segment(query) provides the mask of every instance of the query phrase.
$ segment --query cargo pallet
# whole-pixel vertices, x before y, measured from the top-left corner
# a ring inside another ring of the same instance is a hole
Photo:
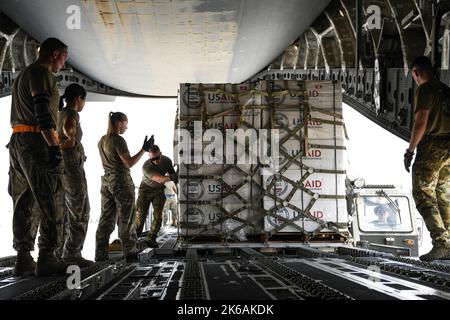
[[[313,82],[317,87],[328,86],[326,90],[331,90],[330,103],[333,109],[325,110],[309,103],[309,94],[305,81],[263,81],[256,83],[214,85],[192,84],[181,85],[175,128],[188,130],[193,137],[194,121],[200,121],[202,130],[217,125],[224,138],[227,125],[235,128],[252,129],[278,129],[285,132],[279,143],[281,155],[286,161],[277,172],[277,178],[266,182],[260,173],[265,167],[259,163],[244,170],[237,165],[217,164],[214,173],[203,173],[200,165],[180,165],[179,180],[185,183],[179,189],[181,226],[179,236],[182,241],[193,243],[231,243],[236,242],[249,243],[253,242],[266,243],[270,241],[291,241],[306,242],[316,240],[339,241],[344,242],[348,237],[348,232],[343,231],[347,225],[321,220],[309,212],[317,201],[327,199],[336,202],[336,207],[345,200],[345,195],[337,193],[337,175],[345,175],[346,170],[338,170],[336,160],[338,150],[345,151],[345,147],[337,143],[336,132],[342,132],[342,136],[347,136],[340,108],[336,110],[337,104],[342,104],[342,98],[335,93],[339,92],[340,82]],[[320,148],[331,150],[334,154],[335,163],[333,169],[319,169],[308,166],[302,160],[310,148]],[[319,195],[307,189],[302,183],[314,173],[335,176],[336,186],[334,194]],[[315,141],[310,144],[308,128],[311,122],[330,125],[334,131],[332,144],[323,145]],[[190,191],[191,187],[202,189],[205,180],[216,182],[220,192],[216,198],[204,200],[201,191],[191,196]],[[218,109],[213,112],[209,110],[205,100],[211,96],[220,96],[227,104],[227,110]],[[278,196],[276,188],[278,178],[293,189],[286,199],[282,199]],[[296,206],[291,203],[293,195],[298,191],[311,198],[306,205]],[[295,125],[280,120],[280,112],[296,112],[299,118]],[[300,174],[299,181],[294,181],[282,175],[293,165],[297,167]],[[283,149],[284,144],[292,140],[297,141],[300,147],[296,154],[290,154]],[[231,172],[240,176],[240,180],[234,186],[225,181],[225,175]],[[284,217],[279,214],[279,209],[285,207],[296,212],[297,216]],[[234,196],[236,205],[230,211],[224,204],[229,196]],[[250,199],[243,197],[240,192],[244,186],[250,189]],[[214,221],[203,222],[213,212],[217,212],[219,217]],[[266,220],[274,219],[278,224],[268,231]],[[302,227],[306,221],[313,226],[309,231]],[[249,156],[249,147],[245,146],[244,156]],[[226,124],[231,118],[238,121],[233,124]],[[196,216],[197,222],[192,222],[188,216]],[[291,227],[296,232],[286,232],[286,227]],[[265,208],[269,201],[274,201],[270,208]],[[226,155],[222,155],[222,163],[226,163]],[[259,190],[259,194],[253,195],[253,189]],[[201,170],[200,174],[194,170]],[[245,237],[241,235],[245,231]]]

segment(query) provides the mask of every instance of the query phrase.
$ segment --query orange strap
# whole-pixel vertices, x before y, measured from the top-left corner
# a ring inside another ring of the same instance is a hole
[[[18,125],[13,128],[13,133],[40,133],[41,131],[41,130],[38,126],[24,125]],[[58,143],[59,144],[60,144],[60,140],[58,135],[56,131],[53,131],[53,136]]]
[[[53,135],[59,146],[61,143],[61,142],[59,138],[58,133],[56,131],[56,130],[53,131]]]
[[[29,132],[34,133],[40,133],[41,131],[38,126],[24,125],[18,125],[13,128],[13,133],[25,133]]]

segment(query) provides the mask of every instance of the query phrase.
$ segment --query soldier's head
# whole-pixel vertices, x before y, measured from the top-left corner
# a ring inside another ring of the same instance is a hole
[[[58,39],[54,38],[48,38],[40,45],[39,50],[39,56],[38,61],[48,66],[51,72],[56,73],[65,66],[65,63],[68,57],[68,46]]]
[[[85,89],[81,86],[75,83],[72,83],[66,88],[64,93],[60,98],[60,102],[59,106],[61,110],[64,105],[64,101],[65,99],[67,105],[71,108],[76,110],[76,111],[80,112],[83,110],[85,103],[87,93]]]
[[[387,222],[387,220],[388,216],[387,211],[385,207],[381,205],[374,207],[374,212],[378,219],[378,222]]]
[[[118,134],[124,134],[127,129],[128,119],[126,115],[124,113],[120,112],[110,112],[109,114],[107,135]]]
[[[154,145],[149,151],[149,156],[152,163],[157,165],[160,163],[161,159],[161,153],[160,148],[156,145]]]
[[[411,65],[411,70],[412,76],[415,81],[418,85],[420,85],[429,81],[433,78],[433,69],[431,61],[428,57],[424,56],[420,56],[415,59],[414,60]]]

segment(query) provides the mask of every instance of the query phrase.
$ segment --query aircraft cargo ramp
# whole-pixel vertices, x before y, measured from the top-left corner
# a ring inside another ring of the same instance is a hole
[[[175,240],[177,235],[175,227],[167,230],[158,240],[160,248],[143,250],[140,254],[138,263],[129,264],[120,259],[110,263],[98,263],[81,271],[81,283],[78,288],[67,289],[68,277],[50,278],[17,278],[12,276],[13,257],[2,261],[0,271],[0,298],[19,300],[51,299],[90,300],[256,300],[333,300],[337,299],[358,300],[437,300],[450,299],[450,261],[423,262],[415,259],[395,256],[375,251],[340,245],[319,246],[300,244],[260,244],[226,243],[211,245],[183,245]]]

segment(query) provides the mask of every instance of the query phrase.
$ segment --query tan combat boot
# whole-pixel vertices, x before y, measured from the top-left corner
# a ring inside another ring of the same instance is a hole
[[[154,248],[158,248],[158,244],[156,240],[156,236],[152,235],[153,234],[148,234],[148,236],[146,242],[147,247]]]
[[[450,242],[448,241],[434,241],[433,247],[430,252],[424,255],[420,256],[420,260],[424,261],[443,260],[450,260]]]
[[[42,277],[61,274],[65,274],[68,265],[54,255],[54,253],[45,250],[41,250],[37,261],[35,273],[36,276]]]
[[[36,267],[36,264],[29,251],[18,251],[16,258],[16,260],[13,275],[16,276],[26,276],[33,275]]]

